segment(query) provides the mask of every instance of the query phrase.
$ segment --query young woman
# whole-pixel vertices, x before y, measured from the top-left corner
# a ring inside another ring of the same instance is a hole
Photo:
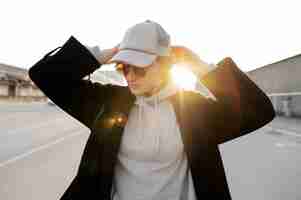
[[[251,132],[265,125],[274,118],[274,111],[271,103],[268,98],[235,64],[230,57],[215,65],[208,65],[200,60],[198,56],[186,47],[171,46],[170,37],[158,23],[147,21],[129,28],[119,46],[115,48],[104,50],[99,53],[85,47],[72,36],[56,54],[46,56],[28,70],[30,77],[39,88],[55,103],[65,111],[88,127],[91,131],[80,163],[78,172],[71,184],[61,198],[62,200],[93,199],[136,200],[191,200],[208,198],[213,199],[231,199],[221,158],[217,145]],[[173,64],[184,62],[196,75],[211,92],[215,96],[216,100],[204,97],[197,93],[181,90],[174,85],[170,79],[169,71]],[[92,73],[102,65],[107,63],[116,63],[116,69],[123,74],[128,84],[126,87],[93,83],[82,78]]]

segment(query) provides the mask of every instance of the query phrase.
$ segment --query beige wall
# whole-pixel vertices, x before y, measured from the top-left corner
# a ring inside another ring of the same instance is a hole
[[[1,83],[0,86],[0,100],[8,101],[6,100],[26,101],[30,100],[37,101],[41,100],[43,101],[47,99],[47,98],[41,90],[37,88],[32,85],[17,85],[16,90],[16,95],[15,97],[9,96],[8,87],[9,87],[8,84],[5,84]]]
[[[301,92],[301,55],[299,55],[265,66],[248,72],[249,77],[259,85],[259,87],[269,94],[274,93],[282,93],[297,92]]]
[[[7,85],[1,85],[0,83],[0,96],[7,96],[8,94],[8,89]]]
[[[283,115],[293,117],[301,117],[301,55],[297,55],[286,59],[248,72],[248,76],[264,91],[269,95],[272,101],[275,110],[279,115]]]

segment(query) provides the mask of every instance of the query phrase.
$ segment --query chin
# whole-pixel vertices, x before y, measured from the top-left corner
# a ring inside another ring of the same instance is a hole
[[[130,88],[131,93],[135,95],[136,96],[149,96],[149,93],[148,95],[149,91],[142,90]]]
[[[140,90],[136,89],[130,88],[131,93],[137,96],[140,96],[144,94],[144,92]]]

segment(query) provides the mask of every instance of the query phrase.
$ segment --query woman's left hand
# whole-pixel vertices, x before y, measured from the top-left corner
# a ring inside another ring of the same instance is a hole
[[[171,46],[171,52],[172,56],[173,64],[183,64],[184,67],[186,67],[195,74],[195,75],[200,76],[204,74],[208,73],[210,68],[208,64],[202,60],[200,58],[198,55],[188,48],[184,46]]]

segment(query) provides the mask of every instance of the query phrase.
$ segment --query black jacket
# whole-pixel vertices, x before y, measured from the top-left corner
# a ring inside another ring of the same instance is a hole
[[[100,64],[87,49],[72,36],[59,51],[52,55],[47,55],[29,69],[29,75],[32,80],[52,101],[69,114],[89,128],[91,132],[82,156],[77,174],[72,182],[60,200],[99,199],[110,199],[110,195],[115,165],[124,127],[128,114],[135,99],[127,87],[108,85],[103,85],[97,82],[92,82],[83,78],[99,68]],[[219,63],[217,68],[210,72],[201,79],[202,83],[213,93],[217,101],[212,100],[192,92],[181,92],[171,97],[171,101],[175,110],[189,164],[196,193],[198,199],[231,199],[219,150],[217,145],[249,133],[263,126],[272,120],[275,114],[271,103],[267,96],[238,68],[231,58],[225,58]],[[117,117],[122,117],[122,122],[111,120]]]

